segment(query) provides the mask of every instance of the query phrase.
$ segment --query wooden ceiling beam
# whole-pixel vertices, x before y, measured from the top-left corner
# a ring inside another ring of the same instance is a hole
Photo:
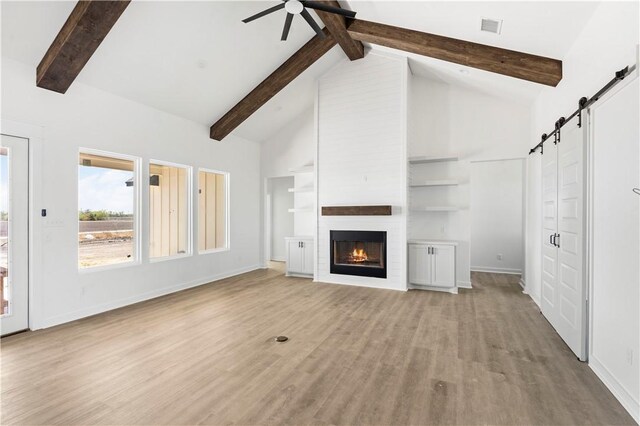
[[[117,0],[113,1],[99,0],[79,0],[65,23],[37,67],[37,86],[60,93],[65,93],[129,4],[131,0]]]
[[[492,72],[555,87],[562,78],[562,61],[558,60],[466,41],[422,32],[358,19],[348,21],[347,30],[353,39],[409,52]]]
[[[326,26],[323,30],[326,37],[322,38],[316,35],[256,87],[221,118],[210,128],[210,138],[220,141],[230,133],[269,100],[337,44],[336,40],[332,37]]]
[[[315,11],[350,60],[356,60],[364,57],[364,47],[362,43],[352,38],[347,31],[346,26],[346,19],[342,16],[337,14],[316,10]],[[318,1],[337,8],[341,8],[340,4],[334,0],[320,0]]]

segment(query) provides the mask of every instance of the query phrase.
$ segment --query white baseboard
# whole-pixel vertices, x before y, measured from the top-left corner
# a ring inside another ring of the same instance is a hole
[[[593,354],[589,354],[589,359],[588,364],[593,371],[634,419],[636,423],[640,423],[640,402],[635,399],[625,388],[608,370]]]
[[[444,292],[452,294],[458,294],[458,287],[445,288],[439,287],[428,286],[416,285],[411,285],[410,284],[409,289],[414,290],[431,291]]]
[[[523,277],[520,278],[519,283],[522,288],[524,293],[526,294],[526,283]]]
[[[283,258],[277,257],[273,257],[272,256],[271,261],[282,262],[286,262],[286,257],[281,257]]]
[[[473,266],[469,269],[474,272],[500,273],[501,274],[510,274],[521,275],[523,270],[519,269],[503,268],[477,266]]]
[[[469,281],[457,281],[457,287],[459,288],[472,289],[472,283]]]
[[[65,314],[44,319],[43,324],[41,328],[47,328],[91,316],[133,304],[152,299],[162,296],[213,282],[259,269],[263,269],[261,265],[258,264],[247,267],[241,268],[235,270],[180,284],[155,290],[130,297],[78,310]]]

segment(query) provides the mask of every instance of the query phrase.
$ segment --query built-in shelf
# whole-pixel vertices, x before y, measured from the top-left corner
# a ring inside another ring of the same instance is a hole
[[[432,163],[441,162],[447,162],[458,161],[458,157],[456,156],[416,156],[409,158],[409,163],[414,164]]]
[[[410,210],[413,212],[455,212],[461,210],[461,208],[456,206],[432,206],[428,207],[412,208]]]
[[[288,209],[288,212],[291,213],[309,212],[313,212],[313,207],[305,207],[301,208],[296,208]]]
[[[306,193],[315,191],[313,186],[307,186],[305,187],[300,187],[288,188],[288,192],[295,193]]]
[[[454,186],[459,184],[460,183],[456,180],[431,180],[427,181],[417,182],[410,184],[410,187],[424,187],[447,186]]]
[[[312,173],[314,170],[314,165],[312,164],[308,164],[310,165],[305,165],[300,167],[294,168],[290,168],[289,171],[293,173]]]

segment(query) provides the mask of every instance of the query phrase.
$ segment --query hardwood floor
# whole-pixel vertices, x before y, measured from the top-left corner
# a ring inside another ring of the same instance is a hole
[[[382,424],[633,424],[633,420],[585,364],[579,362],[547,323],[529,297],[522,294],[516,276],[479,273],[472,274],[473,290],[464,290],[458,295],[420,291],[403,292],[311,283],[309,279],[285,278],[279,270],[257,271],[49,329],[12,336],[1,340],[1,424]],[[289,336],[288,343],[275,343],[273,337],[282,334]]]

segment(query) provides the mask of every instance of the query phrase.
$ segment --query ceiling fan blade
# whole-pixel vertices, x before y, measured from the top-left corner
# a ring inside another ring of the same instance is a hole
[[[348,18],[355,18],[356,12],[340,8],[338,8],[321,3],[313,1],[303,0],[302,2],[304,6],[313,9],[322,11],[341,15]]]
[[[304,10],[300,13],[307,22],[314,30],[319,37],[324,38],[326,37],[324,33],[306,9],[302,9]]]
[[[242,22],[247,23],[276,11],[284,8],[286,3],[282,3],[275,6],[265,10],[252,16],[242,20]]]
[[[290,28],[294,15],[290,13],[287,13],[283,30],[281,38],[281,41],[286,41],[287,39]]]

